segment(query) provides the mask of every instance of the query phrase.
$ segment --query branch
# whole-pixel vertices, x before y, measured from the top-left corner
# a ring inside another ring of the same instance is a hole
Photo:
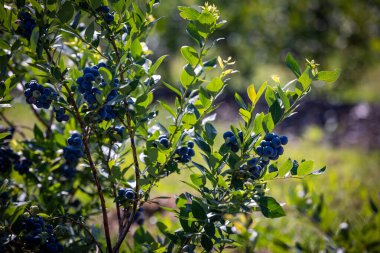
[[[20,130],[18,129],[21,127],[17,126],[17,127],[2,113],[4,112],[0,112],[0,116],[9,127],[13,128],[20,134],[23,139],[27,139],[26,135]]]
[[[112,252],[112,246],[110,234],[109,230],[109,226],[106,205],[105,200],[100,182],[96,168],[94,163],[92,159],[91,153],[88,141],[88,134],[86,131],[85,125],[80,116],[79,110],[76,104],[72,94],[69,88],[65,82],[63,84],[67,91],[69,95],[69,100],[70,104],[74,107],[75,116],[79,123],[81,128],[84,135],[83,138],[84,150],[86,154],[97,188],[98,193],[101,203],[102,214],[105,234],[107,245],[107,251],[110,253]]]
[[[34,105],[30,104],[30,108],[31,108],[35,116],[38,120],[39,121],[46,127],[46,134],[47,138],[50,138],[52,134],[51,125],[44,120],[38,112],[33,106]]]
[[[113,253],[117,253],[118,252],[121,245],[129,231],[130,228],[133,222],[133,219],[136,213],[139,201],[139,182],[140,175],[139,164],[137,154],[137,149],[135,143],[135,134],[132,128],[131,123],[131,117],[127,112],[127,124],[126,124],[130,137],[132,151],[135,168],[135,182],[136,180],[135,189],[136,197],[133,204],[133,208],[127,224],[126,225],[123,229],[121,235],[119,235],[119,238],[114,248],[113,249]]]
[[[107,169],[110,176],[112,176],[112,172],[110,166],[109,168],[109,163],[112,149],[113,143],[110,139],[110,144],[107,156],[107,159],[105,156],[101,148],[101,143],[98,142],[98,147],[99,151],[98,151],[101,156],[100,156]],[[116,206],[117,215],[119,228],[119,232],[121,231],[122,223],[120,212],[120,206],[118,202],[115,202]],[[112,190],[115,197],[117,197],[117,192],[116,187],[114,183],[112,183]]]

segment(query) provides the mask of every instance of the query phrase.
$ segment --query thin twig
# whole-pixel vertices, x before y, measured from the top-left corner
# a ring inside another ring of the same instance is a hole
[[[101,246],[94,236],[89,230],[86,225],[82,223],[77,221],[74,219],[70,217],[65,216],[61,216],[59,217],[55,217],[50,220],[60,219],[64,219],[69,221],[74,224],[79,226],[90,236],[92,240],[96,245],[98,249],[101,253],[103,253]]]
[[[20,134],[23,139],[27,139],[26,135],[20,130],[19,129],[20,127],[19,126],[15,126],[3,113],[4,112],[0,112],[0,116],[9,127],[13,128]]]
[[[34,105],[30,104],[30,108],[31,108],[35,116],[38,120],[39,121],[43,124],[46,129],[46,133],[48,139],[52,134],[51,126],[44,120],[38,112],[33,106]]]
[[[132,128],[131,122],[132,123],[131,117],[127,112],[127,124],[126,124],[129,134],[130,138],[133,157],[135,168],[135,182],[136,180],[135,188],[135,192],[137,196],[134,201],[132,211],[129,217],[128,223],[126,225],[123,229],[121,234],[113,250],[114,253],[117,253],[123,241],[128,233],[131,226],[133,222],[133,219],[136,213],[139,201],[139,197],[138,197],[140,189],[139,188],[139,182],[140,174],[138,158],[137,153],[137,149],[135,143],[135,134]]]

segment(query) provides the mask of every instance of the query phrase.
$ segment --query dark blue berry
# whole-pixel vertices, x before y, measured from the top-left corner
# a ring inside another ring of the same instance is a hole
[[[282,136],[280,137],[281,143],[282,145],[286,145],[288,143],[288,139],[287,136]]]
[[[126,192],[127,191],[123,188],[120,188],[118,191],[118,196],[125,196]]]
[[[131,189],[126,189],[125,197],[130,200],[134,199],[134,197],[135,195],[133,190]]]
[[[228,131],[223,134],[223,138],[226,139],[229,137],[230,137],[234,136],[233,132],[229,131]]]
[[[278,136],[272,133],[267,133],[269,134],[265,134],[267,135],[263,138],[267,141],[271,141],[274,137]]]
[[[166,148],[170,147],[169,146],[169,142],[167,138],[161,138],[163,139],[159,140],[159,143],[165,147]]]
[[[188,151],[188,155],[191,157],[195,156],[195,151],[193,149],[189,149]]]
[[[280,146],[281,145],[281,141],[279,137],[276,137],[272,139],[271,142],[272,146],[276,148]]]
[[[258,161],[259,162],[257,158],[253,158],[249,160],[248,160],[247,164],[250,166],[254,166],[257,165]]]

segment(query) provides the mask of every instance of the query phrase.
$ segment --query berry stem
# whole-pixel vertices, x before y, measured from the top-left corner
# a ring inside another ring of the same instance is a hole
[[[92,159],[91,153],[88,141],[88,133],[86,130],[85,125],[80,116],[79,110],[76,104],[72,94],[69,88],[65,82],[63,82],[63,85],[66,89],[69,95],[69,99],[70,104],[74,107],[75,116],[79,123],[82,130],[83,135],[83,139],[84,149],[86,155],[92,172],[97,189],[101,204],[102,214],[103,218],[103,222],[106,240],[107,246],[107,252],[112,253],[112,246],[110,234],[109,229],[108,217],[107,212],[105,200],[100,182],[96,168],[94,163]]]

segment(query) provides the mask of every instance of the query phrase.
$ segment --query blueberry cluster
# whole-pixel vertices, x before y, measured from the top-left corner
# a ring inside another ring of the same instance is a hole
[[[248,160],[246,165],[241,166],[240,169],[242,171],[247,171],[248,173],[249,178],[253,179],[254,180],[258,179],[261,176],[263,169],[267,164],[267,163],[259,158],[253,158],[249,160]]]
[[[23,11],[22,10],[19,14],[19,21],[20,21],[19,25],[18,30],[17,30],[20,35],[28,39],[29,40],[31,36],[32,32],[36,25],[36,23],[35,21],[30,14],[30,13]]]
[[[58,122],[67,121],[69,120],[69,115],[65,114],[66,112],[65,108],[61,107],[56,107],[58,108],[54,108],[54,112],[55,112],[56,119]]]
[[[236,152],[239,150],[239,146],[237,138],[232,131],[228,131],[223,134],[223,137],[227,146],[230,147],[231,151]],[[243,133],[240,131],[238,134],[239,137],[241,142],[243,142]]]
[[[107,68],[107,65],[104,63],[99,63],[98,65],[90,67],[85,67],[83,76],[79,77],[76,81],[78,85],[78,90],[84,97],[91,110],[95,109],[99,107],[100,103],[97,98],[97,97],[101,96],[102,92],[99,88],[104,88],[107,84],[105,80],[101,76],[98,69],[102,67]],[[115,118],[116,116],[113,106],[109,105],[105,105],[100,108],[98,113],[100,118],[104,120],[108,121]],[[105,102],[109,102],[118,96],[117,90],[113,89],[108,95]],[[120,82],[116,77],[111,84],[113,87],[111,88],[116,88]]]
[[[32,163],[28,159],[24,158],[22,158],[10,148],[8,147],[3,147],[1,148],[0,149],[0,173],[6,173],[10,172],[12,167],[21,174],[24,174],[28,172]]]
[[[22,225],[24,234],[23,238],[25,243],[25,248],[32,250],[39,248],[39,252],[50,253],[60,253],[64,250],[61,244],[57,242],[56,238],[53,232],[53,226],[49,224],[46,224],[43,218],[39,216],[30,217],[25,220]]]
[[[241,178],[251,178],[252,180],[256,180],[260,178],[263,172],[264,168],[268,165],[270,160],[278,160],[279,156],[283,154],[284,150],[282,146],[287,144],[288,140],[286,136],[280,136],[276,134],[272,133],[268,133],[264,138],[259,147],[257,147],[256,152],[259,157],[254,157],[247,161],[247,163],[241,166],[239,171],[237,175]]]
[[[112,23],[114,20],[114,16],[111,12],[110,14],[110,10],[108,6],[102,6],[98,8],[98,10],[104,18],[107,23]]]
[[[133,189],[129,188],[120,188],[118,191],[118,196],[117,201],[118,199],[119,203],[125,203],[126,201],[130,201],[134,199],[135,197],[135,193]]]
[[[285,136],[280,136],[276,134],[272,133],[268,133],[264,138],[265,139],[261,142],[259,147],[257,147],[256,152],[259,156],[261,156],[263,160],[267,161],[272,160],[277,160],[282,153],[283,155],[284,149],[281,145],[286,145],[288,142],[288,138]]]
[[[182,163],[186,163],[190,162],[192,157],[195,156],[195,153],[193,149],[194,147],[194,143],[190,141],[191,142],[188,142],[187,146],[182,146],[177,148],[175,152],[179,157],[178,156],[177,160]]]
[[[135,221],[138,225],[142,225],[144,223],[143,210],[144,210],[143,207],[140,207],[137,211],[134,217],[134,223]]]
[[[68,138],[67,142],[68,146],[63,149],[63,155],[65,159],[65,164],[61,165],[60,169],[62,174],[67,178],[71,178],[75,175],[76,169],[75,169],[78,163],[80,158],[83,156],[83,152],[82,148],[83,144],[80,133],[74,133]]]
[[[26,102],[29,104],[33,104],[39,108],[49,109],[50,106],[52,102],[58,95],[53,91],[49,88],[46,88],[34,80],[33,80],[26,84],[26,89],[24,93],[24,94],[26,98]]]

